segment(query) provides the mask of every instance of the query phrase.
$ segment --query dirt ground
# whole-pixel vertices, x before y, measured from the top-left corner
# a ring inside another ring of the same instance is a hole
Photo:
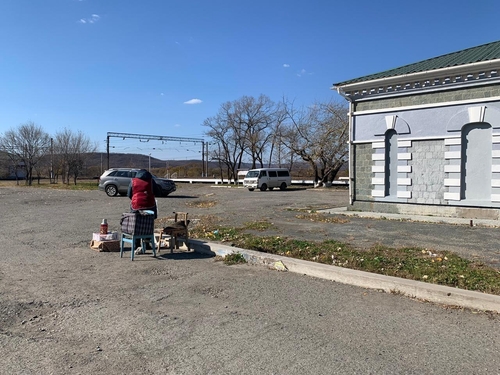
[[[125,197],[110,198],[100,191],[68,191],[18,187],[0,187],[1,220],[0,305],[0,374],[247,374],[394,373],[499,373],[499,318],[417,302],[405,298],[249,265],[227,266],[213,258],[186,251],[164,252],[156,259],[149,254],[139,255],[132,263],[128,255],[120,260],[119,253],[99,253],[88,248],[93,233],[98,231],[101,220],[107,217],[110,230],[119,230],[120,213],[128,211],[129,200]],[[297,218],[298,210],[338,207],[347,205],[347,191],[343,189],[292,189],[288,191],[254,192],[228,186],[180,185],[178,191],[169,197],[159,199],[159,217],[171,216],[172,211],[187,211],[194,222],[203,215],[216,215],[223,225],[241,226],[245,223],[264,219],[274,224],[266,233],[315,240],[331,238],[365,247],[380,243],[396,246],[411,245],[455,251],[465,256],[499,266],[498,229],[350,218],[338,224],[317,223]],[[439,360],[431,365],[426,357],[439,351]]]

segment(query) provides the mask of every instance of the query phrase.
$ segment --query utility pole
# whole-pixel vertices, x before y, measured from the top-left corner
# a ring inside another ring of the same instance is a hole
[[[110,155],[109,154],[109,145],[110,137],[108,133],[107,138],[107,167],[108,171],[110,167],[109,159]]]
[[[53,171],[53,138],[50,138],[50,148],[51,156],[50,173],[50,182],[51,184],[55,182],[54,180]]]
[[[209,167],[209,148],[208,150],[209,143],[207,142],[205,143],[206,151],[206,177],[208,177]]]
[[[206,142],[202,141],[202,177],[206,177],[207,175],[205,173],[205,145],[204,147],[205,143]]]

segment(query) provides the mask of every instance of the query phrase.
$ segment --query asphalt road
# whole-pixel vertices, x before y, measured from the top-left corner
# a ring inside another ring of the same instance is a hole
[[[119,216],[128,209],[128,198],[110,198],[98,191],[60,191],[20,187],[0,188],[2,255],[0,266],[0,373],[11,374],[413,374],[500,374],[500,316],[415,301],[404,297],[250,265],[227,266],[213,258],[194,253],[164,252],[156,259],[149,254],[137,256],[134,262],[116,253],[97,253],[88,248],[92,232],[96,232],[103,217],[108,219],[110,230],[118,229]],[[382,240],[396,245],[411,242],[459,251],[470,256],[485,256],[482,250],[487,249],[487,258],[495,259],[497,229],[400,222],[351,218],[343,224],[325,225],[297,219],[297,208],[315,209],[346,205],[347,193],[340,190],[297,190],[285,192],[251,192],[234,188],[185,185],[170,197],[159,199],[160,217],[174,211],[189,211],[192,220],[201,215],[217,215],[224,223],[233,225],[264,218],[274,223],[273,232],[305,238],[323,238],[335,236],[365,247]]]

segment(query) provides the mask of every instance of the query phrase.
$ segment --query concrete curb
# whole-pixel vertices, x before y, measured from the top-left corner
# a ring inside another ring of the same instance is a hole
[[[194,240],[190,240],[190,247],[196,252],[224,257],[230,254],[241,253],[248,263],[264,265],[273,269],[288,271],[342,283],[370,289],[382,290],[388,293],[398,293],[409,297],[445,305],[463,307],[478,310],[500,313],[500,296],[465,290],[422,282],[360,271],[335,266],[316,263],[287,257],[238,248],[221,244]]]

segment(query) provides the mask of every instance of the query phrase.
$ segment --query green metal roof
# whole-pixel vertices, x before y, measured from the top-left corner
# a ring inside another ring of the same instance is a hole
[[[496,59],[500,59],[500,40],[482,45],[447,54],[397,68],[374,74],[368,75],[342,82],[334,84],[334,86],[341,86],[360,82],[364,82],[378,79],[434,70],[444,68],[463,65]]]

